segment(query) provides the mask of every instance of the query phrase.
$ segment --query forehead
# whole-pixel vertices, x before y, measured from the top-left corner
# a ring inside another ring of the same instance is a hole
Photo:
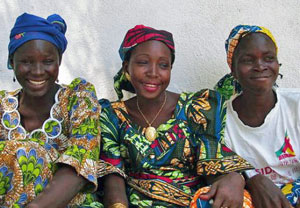
[[[47,41],[43,40],[30,40],[22,45],[15,51],[14,55],[21,55],[32,54],[37,52],[42,53],[46,53],[50,54],[54,53],[58,53],[58,51],[57,47],[53,44]]]
[[[238,53],[250,51],[255,49],[262,50],[272,51],[276,53],[276,47],[274,43],[271,38],[270,39],[267,35],[257,32],[259,33],[252,33],[242,38],[239,43],[235,51],[236,55]]]
[[[171,51],[163,42],[155,40],[151,40],[144,42],[138,45],[133,49],[132,54],[136,54],[145,53],[147,54],[153,52],[158,53],[156,52],[163,53],[168,53],[166,54],[171,55]]]

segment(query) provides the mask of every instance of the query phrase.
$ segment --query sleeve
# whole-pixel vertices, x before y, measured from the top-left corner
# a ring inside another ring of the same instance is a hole
[[[119,119],[117,115],[114,111],[109,101],[105,99],[98,100],[102,108],[102,112],[100,118],[100,123],[102,142],[100,154],[100,159],[107,164],[109,164],[103,172],[98,175],[103,176],[112,173],[117,173],[124,177],[126,177],[125,173],[123,172],[124,168],[124,164],[123,160],[121,156],[121,148],[119,132],[120,131],[119,126]]]
[[[56,162],[66,164],[74,167],[77,173],[87,179],[90,183],[85,190],[97,190],[97,173],[96,169],[99,156],[100,144],[100,134],[99,119],[101,108],[98,103],[95,91],[94,86],[82,79],[77,78],[65,89],[64,93],[60,98],[60,102],[65,121],[63,122],[65,135],[67,136],[67,146]]]
[[[195,93],[189,106],[187,111],[188,117],[188,121],[193,130],[193,136],[197,145],[196,147],[197,157],[197,171],[198,175],[215,175],[229,173],[229,172],[246,170],[252,168],[250,164],[242,158],[238,156],[227,147],[225,146],[224,139],[224,135],[226,119],[226,109],[225,100],[218,92],[210,90],[202,90],[196,93]]]

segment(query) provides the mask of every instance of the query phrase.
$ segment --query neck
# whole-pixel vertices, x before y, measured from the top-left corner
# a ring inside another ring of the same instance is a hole
[[[51,91],[45,94],[44,96],[40,97],[32,96],[23,91],[21,92],[20,97],[19,104],[19,108],[22,108],[31,109],[37,112],[42,112],[51,108],[55,101],[54,97],[59,88],[59,85],[56,84]],[[39,109],[39,111],[36,111],[36,109]]]
[[[166,91],[162,93],[161,94],[158,98],[152,99],[148,99],[141,97],[137,96],[136,99],[138,100],[138,104],[140,108],[143,112],[144,114],[151,109],[155,109],[160,108],[163,104],[167,95],[167,91]]]
[[[233,101],[233,106],[234,110],[238,113],[239,118],[242,120],[244,124],[255,127],[260,125],[264,123],[265,118],[268,114],[274,107],[276,102],[276,98],[275,94],[272,89],[268,92],[263,94],[256,94],[245,92],[244,92],[238,97]]]

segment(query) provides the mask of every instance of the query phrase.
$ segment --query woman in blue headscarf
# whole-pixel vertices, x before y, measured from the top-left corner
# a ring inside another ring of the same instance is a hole
[[[100,133],[98,122],[101,108],[97,103],[97,99],[93,85],[80,78],[75,79],[70,85],[57,85],[57,79],[62,56],[67,46],[65,35],[67,27],[65,22],[59,15],[53,14],[46,19],[25,13],[18,17],[10,35],[9,49],[8,68],[13,69],[16,78],[22,88],[12,92],[0,91],[0,116],[1,120],[0,129],[0,207],[54,207],[79,206],[97,207],[93,194],[87,194],[97,189],[96,165],[99,152]]]

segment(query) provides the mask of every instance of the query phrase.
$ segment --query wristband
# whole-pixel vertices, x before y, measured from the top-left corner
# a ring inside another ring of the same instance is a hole
[[[115,203],[111,205],[110,204],[109,208],[127,208],[127,206],[121,203]]]
[[[247,180],[259,174],[259,173],[254,170],[247,170],[240,173],[243,174],[245,180]]]

